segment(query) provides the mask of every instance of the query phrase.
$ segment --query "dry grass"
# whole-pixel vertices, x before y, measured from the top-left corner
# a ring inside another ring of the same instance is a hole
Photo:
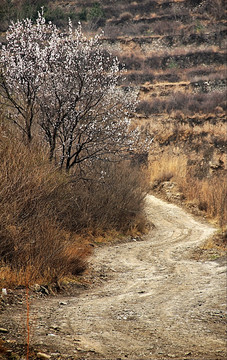
[[[81,272],[84,268],[87,255],[85,249],[78,249],[73,242],[69,245],[68,241],[71,237],[71,232],[63,229],[55,213],[55,208],[58,203],[57,194],[67,183],[66,177],[49,164],[46,153],[38,147],[27,148],[15,139],[10,140],[2,134],[0,141],[0,170],[0,238],[1,242],[0,251],[2,262],[0,271],[1,285],[18,285],[40,281],[53,281],[68,273],[76,274]],[[68,247],[74,252],[68,257]],[[68,205],[61,202],[62,207]]]
[[[213,178],[201,180],[197,179],[191,179],[189,178],[179,181],[182,191],[186,196],[189,201],[195,201],[199,209],[206,212],[209,218],[217,220],[219,226],[223,229],[226,225],[227,219],[227,182],[225,176],[214,176]]]
[[[187,160],[186,156],[178,155],[180,156],[170,156],[166,154],[163,154],[160,158],[160,156],[150,163],[150,179],[151,183],[158,181],[160,182],[167,181],[174,177],[174,180],[177,176],[178,180],[180,178],[185,178],[186,174],[186,170]]]
[[[150,130],[154,134],[156,142],[156,149],[150,157],[150,180],[152,184],[158,185],[164,181],[172,181],[176,183],[183,194],[187,202],[193,204],[206,213],[208,217],[217,221],[219,226],[223,229],[227,221],[227,190],[226,165],[225,149],[227,137],[225,121],[217,120],[217,113],[214,117],[209,114],[209,118],[214,119],[213,124],[202,115],[190,118],[190,122],[186,123],[187,118],[183,113],[180,120],[176,112],[171,118],[162,120],[157,127],[156,121],[151,125]]]
[[[27,253],[26,249],[20,249],[28,260],[23,263],[15,264],[18,265],[13,267],[11,263],[2,261],[0,265],[0,287],[10,287],[31,285],[35,283],[44,284],[51,284],[54,282],[61,282],[67,276],[72,277],[82,273],[86,268],[87,264],[87,260],[91,253],[92,248],[89,244],[86,238],[82,241],[76,238],[74,241],[68,240],[69,236],[61,237],[61,244],[53,250],[51,245],[51,241],[56,241],[56,238],[51,237],[51,229],[46,229],[44,234],[46,239],[40,238],[42,242],[41,248],[36,248],[36,255],[32,251]],[[55,229],[55,233],[58,237],[61,233],[61,229]]]
[[[205,212],[210,219],[216,220],[221,229],[225,227],[227,220],[227,180],[224,172],[220,173],[217,175],[214,174],[207,178],[200,179],[196,177],[195,169],[193,172],[189,165],[188,158],[185,154],[171,154],[164,153],[154,160],[151,161],[150,168],[150,181],[157,186],[164,181],[168,181],[170,180],[176,183],[186,199],[186,202],[195,204],[200,210]]]
[[[12,285],[19,285],[27,283],[57,281],[66,274],[79,275],[86,267],[86,261],[91,251],[90,241],[95,241],[95,235],[100,229],[105,233],[112,232],[127,234],[133,232],[145,230],[145,221],[142,214],[145,189],[146,185],[143,180],[143,172],[136,166],[132,167],[128,161],[122,164],[114,164],[108,163],[103,166],[94,163],[92,171],[88,174],[87,179],[79,179],[76,172],[69,174],[58,170],[55,165],[49,163],[48,155],[43,147],[34,143],[27,148],[14,133],[5,131],[2,126],[0,136],[0,256],[1,260],[0,271],[1,286]],[[88,237],[92,231],[94,235]]]

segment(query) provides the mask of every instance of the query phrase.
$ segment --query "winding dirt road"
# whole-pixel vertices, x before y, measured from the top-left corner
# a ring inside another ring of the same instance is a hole
[[[216,230],[210,226],[197,221],[177,206],[168,204],[150,195],[147,198],[147,212],[155,227],[144,240],[97,248],[90,264],[100,281],[89,289],[81,292],[75,297],[37,299],[32,305],[31,311],[32,327],[32,343],[38,349],[44,350],[51,355],[51,359],[62,359],[68,355],[67,359],[134,359],[138,360],[167,359],[214,360],[227,358],[225,336],[226,324],[224,319],[226,311],[226,267],[214,261],[201,262],[190,259],[190,251],[204,242]],[[18,314],[14,313],[14,321],[18,320]]]

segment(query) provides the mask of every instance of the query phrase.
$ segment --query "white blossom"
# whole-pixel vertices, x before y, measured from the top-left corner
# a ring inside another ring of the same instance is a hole
[[[134,110],[137,102],[137,92],[131,88],[123,89],[118,84],[125,71],[124,69],[120,70],[119,61],[103,48],[100,41],[102,34],[89,39],[84,36],[80,24],[74,31],[70,20],[67,34],[63,34],[50,21],[48,25],[40,12],[34,25],[29,19],[12,23],[7,34],[7,44],[2,47],[1,52],[0,63],[2,74],[2,84],[3,94],[9,106],[9,111],[15,123],[27,136],[31,141],[34,123],[38,124],[41,128],[50,148],[50,157],[59,156],[61,165],[68,169],[77,164],[95,159],[105,159],[110,156],[123,156],[132,151],[147,151],[150,142],[142,138],[139,130],[132,128],[130,117]]]

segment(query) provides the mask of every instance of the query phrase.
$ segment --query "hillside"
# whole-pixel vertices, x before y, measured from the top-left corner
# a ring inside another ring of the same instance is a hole
[[[169,358],[203,360],[208,353],[210,360],[220,360],[226,357],[224,338],[225,257],[227,244],[227,155],[226,90],[226,9],[224,0],[137,0],[99,0],[0,0],[0,42],[5,43],[5,34],[11,20],[27,18],[36,19],[37,13],[43,6],[45,19],[54,23],[65,33],[69,17],[75,27],[79,21],[88,38],[103,30],[102,43],[119,60],[126,76],[119,85],[128,94],[137,93],[139,100],[132,118],[132,131],[136,124],[152,140],[149,151],[140,147],[132,161],[113,162],[111,157],[102,163],[99,157],[90,158],[87,166],[76,162],[75,168],[64,168],[60,166],[66,158],[64,150],[61,158],[59,134],[55,155],[50,158],[48,144],[40,126],[40,101],[34,105],[34,137],[30,143],[7,107],[10,102],[4,92],[0,94],[0,283],[2,290],[0,301],[1,326],[0,359],[24,359],[25,354],[32,359],[42,358],[61,359],[112,359],[112,354],[117,358],[165,359]],[[89,151],[99,142],[101,154],[105,147],[102,142],[103,127],[99,127],[99,134]],[[123,116],[116,121],[116,111],[108,123],[119,125]],[[51,123],[56,113],[56,100],[49,119]],[[106,117],[106,107],[100,105],[101,117]],[[67,88],[68,83],[58,81],[59,89]],[[196,219],[185,212],[182,207],[197,215]],[[23,106],[23,96],[19,97],[19,111]],[[16,86],[11,93],[17,101]],[[106,72],[96,71],[98,78]],[[95,128],[91,119],[91,135]],[[95,71],[88,78],[92,82]],[[63,150],[67,142],[62,139]],[[95,55],[91,52],[91,64]],[[126,132],[122,126],[123,139]],[[130,153],[130,147],[123,151]]]
[[[162,1],[103,1],[97,2],[88,1],[59,1],[54,3],[67,12],[75,12],[86,15],[85,20],[81,17],[85,31],[99,31],[101,27],[104,31],[103,43],[118,56],[127,69],[126,81],[121,86],[134,87],[138,90],[140,102],[137,107],[135,121],[154,136],[153,146],[149,154],[149,162],[151,169],[151,180],[154,188],[173,200],[172,189],[180,200],[186,198],[188,205],[198,213],[203,210],[210,216],[218,219],[220,225],[225,224],[227,217],[226,202],[227,142],[226,109],[226,15],[225,2],[220,0]],[[165,180],[174,182],[165,187]]]
[[[0,4],[1,34],[4,43],[5,31],[11,20],[28,16],[35,19],[38,10],[43,6],[46,19],[52,21],[60,27],[66,28],[69,16],[75,26],[80,20],[84,31],[89,36],[103,30],[104,34],[102,39],[103,45],[119,58],[126,69],[125,78],[121,85],[125,89],[136,89],[139,101],[133,121],[154,139],[149,152],[140,153],[137,161],[148,164],[149,170],[150,191],[154,191],[169,200],[185,205],[197,214],[211,218],[221,228],[226,243],[225,225],[227,220],[227,163],[226,86],[226,15],[225,0],[157,1],[111,1],[104,0],[97,2],[86,0],[81,1],[77,0],[59,1],[37,0],[33,2],[26,0],[9,2],[5,0]]]
[[[138,92],[139,101],[134,121],[147,133],[154,138],[149,153],[140,154],[138,161],[149,165],[151,190],[170,200],[185,205],[197,214],[210,217],[224,232],[227,219],[227,186],[226,182],[227,164],[226,85],[226,9],[224,0],[156,1],[123,1],[119,0],[109,1],[72,0],[62,1],[37,0],[33,2],[26,0],[9,2],[5,0],[0,4],[1,34],[4,43],[5,31],[11,19],[22,18],[28,16],[34,19],[39,9],[43,6],[46,19],[52,21],[60,27],[66,28],[69,16],[75,26],[80,20],[83,29],[89,36],[103,30],[103,45],[118,57],[127,70],[124,81],[121,85],[124,89],[133,88]]]

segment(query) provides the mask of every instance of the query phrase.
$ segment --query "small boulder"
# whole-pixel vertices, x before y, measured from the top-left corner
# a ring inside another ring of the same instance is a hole
[[[49,289],[48,291],[47,287],[43,286],[40,286],[40,292],[46,295],[49,295]]]
[[[9,331],[8,330],[4,328],[0,328],[0,333],[8,333]]]
[[[2,296],[6,296],[7,294],[7,289],[6,288],[2,288]]]
[[[51,356],[44,353],[38,352],[37,355],[37,359],[50,359],[51,357]]]
[[[40,292],[41,290],[41,286],[38,284],[34,284],[31,288],[32,291],[36,292]]]

